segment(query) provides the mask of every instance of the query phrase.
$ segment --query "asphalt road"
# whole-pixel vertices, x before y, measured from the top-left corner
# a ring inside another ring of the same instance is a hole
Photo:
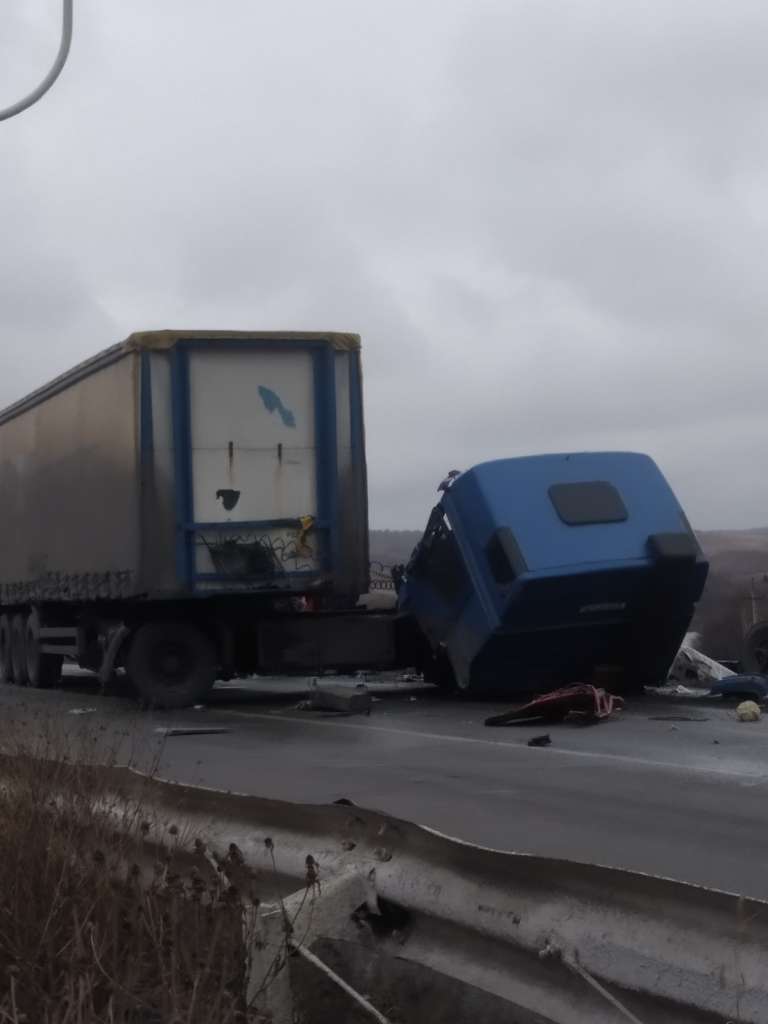
[[[205,710],[141,713],[125,698],[99,696],[90,679],[72,677],[63,691],[45,693],[0,686],[1,709],[15,741],[33,731],[51,736],[64,732],[77,744],[113,745],[115,755],[177,781],[295,801],[325,803],[344,798],[482,845],[629,868],[768,899],[768,717],[755,725],[737,722],[732,706],[640,698],[614,719],[589,727],[570,726],[486,728],[482,720],[505,706],[449,699],[430,688],[370,683],[376,698],[371,715],[342,717],[295,709],[305,683],[285,680],[260,680],[238,685],[220,683]],[[227,729],[221,734],[165,736],[159,731],[170,727]],[[527,739],[546,730],[553,740],[550,747],[528,748]]]

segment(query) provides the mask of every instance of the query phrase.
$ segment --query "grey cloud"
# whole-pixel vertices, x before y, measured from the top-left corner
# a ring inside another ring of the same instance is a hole
[[[606,0],[452,0],[380,5],[292,0],[273,7],[232,0],[215,12],[208,2],[79,0],[72,61],[52,93],[29,114],[0,127],[0,208],[5,242],[0,249],[0,399],[10,400],[76,360],[137,328],[169,325],[356,329],[363,334],[372,521],[380,527],[421,525],[445,470],[500,456],[585,448],[635,448],[656,456],[698,525],[745,526],[766,523],[768,484],[756,469],[765,457],[768,299],[763,280],[768,234],[768,63],[764,58],[768,8],[748,0],[610,3]],[[0,97],[17,98],[52,53],[58,7],[52,0],[31,0],[23,12],[0,21]]]

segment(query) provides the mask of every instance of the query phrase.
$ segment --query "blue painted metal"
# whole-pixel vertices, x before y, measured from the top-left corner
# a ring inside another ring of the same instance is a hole
[[[189,399],[189,379],[188,356],[183,346],[177,344],[171,352],[171,400],[174,449],[174,492],[176,515],[176,566],[177,580],[182,588],[191,588],[193,580],[193,554],[192,536],[183,526],[192,519],[191,442]]]
[[[154,436],[152,402],[152,385],[150,353],[144,350],[140,357],[140,455],[143,468],[151,467],[154,447]]]
[[[336,398],[334,352],[326,347],[314,353],[313,359],[314,379],[316,469],[316,478],[318,509],[318,518],[329,524],[327,549],[325,553],[324,568],[328,573],[333,573],[339,562],[339,536],[338,517],[339,497],[338,488]]]
[[[361,459],[363,474],[365,470],[364,433],[362,391],[362,378],[360,353],[356,351],[349,353],[349,376],[351,444],[353,463],[357,466]]]
[[[760,702],[768,698],[768,680],[765,676],[753,674],[735,674],[716,681],[711,684],[710,693],[724,697],[741,698],[748,697]]]
[[[412,559],[399,599],[401,608],[415,617],[434,650],[445,651],[461,687],[507,691],[549,688],[571,682],[588,682],[598,665],[620,667],[627,683],[655,682],[662,677],[677,652],[706,578],[707,566],[676,498],[652,459],[631,452],[536,456],[484,463],[460,475],[443,496]],[[562,519],[549,492],[552,486],[595,484],[612,484],[628,511],[624,520],[573,525]]]
[[[353,511],[357,518],[357,526],[364,554],[364,576],[358,585],[363,592],[370,589],[370,554],[367,492],[367,469],[363,409],[362,370],[359,350],[348,354],[349,377],[351,461],[353,472],[361,482],[359,507]]]

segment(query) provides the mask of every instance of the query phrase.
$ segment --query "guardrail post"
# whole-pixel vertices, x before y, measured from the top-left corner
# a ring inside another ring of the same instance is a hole
[[[293,952],[310,947],[317,937],[350,939],[356,936],[353,914],[360,907],[371,903],[370,887],[357,872],[347,872],[324,882],[308,880],[307,887],[277,901],[250,907],[245,912],[244,925],[247,944],[250,950],[250,972],[247,995],[249,1006],[257,1004],[260,1010],[268,1013],[273,1024],[293,1024],[293,1002],[288,961]]]

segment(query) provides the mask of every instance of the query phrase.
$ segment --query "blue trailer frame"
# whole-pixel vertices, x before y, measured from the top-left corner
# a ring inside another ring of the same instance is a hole
[[[171,408],[174,450],[175,546],[176,575],[179,585],[194,593],[197,583],[237,583],[230,592],[242,593],[242,585],[264,583],[263,577],[241,576],[235,577],[217,573],[200,573],[195,571],[194,538],[202,530],[220,528],[247,530],[270,529],[297,526],[294,519],[233,521],[225,524],[196,522],[193,515],[190,388],[189,383],[189,357],[192,352],[211,348],[260,351],[285,351],[284,345],[266,340],[186,339],[182,338],[171,348]],[[317,490],[318,506],[313,528],[325,536],[321,572],[330,580],[339,562],[340,542],[338,517],[339,489],[337,457],[336,396],[334,350],[323,342],[298,340],[292,343],[292,349],[310,353],[313,362]],[[141,458],[143,463],[151,462],[154,441],[150,352],[144,350],[141,354],[140,382]],[[361,390],[359,376],[359,353],[351,353],[350,368],[352,434],[353,452],[360,445]],[[287,570],[284,577],[299,582],[304,578],[318,576],[315,570]],[[227,589],[216,589],[218,595],[227,593]]]

